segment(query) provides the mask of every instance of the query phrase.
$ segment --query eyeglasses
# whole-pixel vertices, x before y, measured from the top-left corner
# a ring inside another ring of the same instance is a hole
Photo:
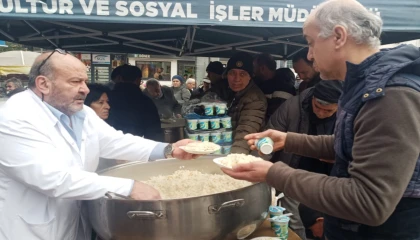
[[[37,71],[39,74],[42,68],[55,52],[57,52],[63,55],[68,55],[66,54],[70,53],[62,49],[56,48],[58,49],[56,49],[46,58],[45,58],[39,66],[37,70],[39,71]]]

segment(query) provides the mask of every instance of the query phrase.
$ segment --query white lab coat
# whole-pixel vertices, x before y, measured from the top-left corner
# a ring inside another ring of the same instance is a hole
[[[131,189],[133,180],[100,176],[94,173],[98,165],[99,157],[111,159],[117,159],[146,162],[157,143],[152,141],[130,135],[125,135],[109,126],[96,115],[93,110],[85,106],[86,117],[84,122],[81,149],[77,145],[64,127],[39,98],[30,90],[12,96],[0,111],[0,239],[17,240],[30,240],[34,239],[49,240],[78,240],[89,239],[88,232],[84,232],[85,237],[80,236],[80,229],[87,229],[80,217],[81,200],[87,200],[101,198],[108,191],[128,195]]]

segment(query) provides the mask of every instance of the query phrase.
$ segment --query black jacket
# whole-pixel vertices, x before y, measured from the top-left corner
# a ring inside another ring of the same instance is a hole
[[[17,88],[13,90],[8,93],[7,92],[7,97],[9,98],[18,93],[25,91],[26,89],[22,87],[18,88]]]
[[[288,132],[301,133],[311,135],[330,135],[334,133],[334,127],[336,118],[336,114],[329,118],[321,120],[316,118],[315,114],[313,114],[312,105],[313,88],[311,88],[306,90],[299,95],[291,98],[284,103],[271,117],[267,125],[267,129],[273,129],[284,132]],[[316,159],[311,159],[281,151],[274,154],[271,160],[273,162],[281,161],[292,167],[325,174],[329,174],[329,173],[333,165]]]
[[[107,122],[116,129],[128,133],[138,136],[142,136],[147,139],[158,141],[163,141],[163,132],[161,128],[160,120],[158,112],[152,100],[143,94],[140,88],[134,84],[130,83],[117,83],[109,95],[111,109],[110,110],[110,116]]]
[[[272,79],[264,81],[258,80],[256,82],[257,86],[262,90],[267,99],[268,106],[266,116],[268,120],[274,112],[287,100],[292,97],[296,95],[296,91],[292,81],[279,72],[280,69],[278,69],[275,76]]]

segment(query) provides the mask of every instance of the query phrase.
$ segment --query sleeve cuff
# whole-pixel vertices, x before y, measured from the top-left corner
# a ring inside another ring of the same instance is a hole
[[[166,158],[164,152],[165,147],[169,145],[170,144],[164,143],[158,143],[152,151],[149,158],[149,161],[155,161],[160,159],[164,159]]]

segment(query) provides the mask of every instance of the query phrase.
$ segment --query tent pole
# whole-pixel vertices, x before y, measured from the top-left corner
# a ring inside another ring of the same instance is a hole
[[[30,34],[20,37],[21,38],[23,39],[37,36],[40,34],[38,33],[34,33]],[[55,29],[57,28],[52,28],[47,30],[41,31],[41,34],[43,34],[57,30]]]
[[[20,38],[19,40],[23,42],[30,41],[43,40],[58,39],[67,39],[72,38],[87,37],[102,36],[102,34],[96,33],[85,33],[83,34],[66,35],[56,36],[45,36],[29,38]]]
[[[234,48],[230,47],[224,47],[223,49],[219,49],[211,50],[206,51],[197,53],[196,52],[192,53],[185,54],[185,56],[194,56],[207,53],[221,52],[222,51],[231,50]],[[262,52],[254,51],[242,48],[236,48],[237,51],[247,52],[250,53],[255,54],[259,54]],[[213,45],[213,44],[205,42],[199,41],[195,41],[198,43],[202,44],[206,44]],[[282,55],[278,55],[272,54],[272,56],[279,58],[283,58],[283,56]]]
[[[99,40],[110,43],[119,44],[119,42],[117,41],[110,40],[108,39],[102,38],[91,36],[86,38],[96,39],[94,40]],[[60,30],[63,32],[71,34],[77,34],[79,33],[67,30]]]
[[[182,55],[184,51],[184,49],[187,43],[189,43],[190,39],[189,41],[190,37],[190,25],[187,29],[185,38],[180,51],[178,55],[181,56],[182,56]]]
[[[211,47],[203,48],[195,50],[196,53],[212,50],[221,48],[232,47],[244,45],[258,43],[264,42],[265,41],[261,38],[257,40],[252,40],[240,42],[233,43],[229,44],[219,45]]]
[[[57,25],[71,28],[85,31],[92,33],[96,33],[101,34],[103,33],[101,31],[95,30],[88,28],[77,26],[74,25],[61,22],[53,22],[43,21],[49,23],[49,24],[53,24]]]
[[[124,34],[141,33],[159,32],[170,31],[184,30],[187,28],[183,27],[171,27],[169,28],[163,28],[147,29],[137,30],[121,31],[111,32],[109,33],[116,34]]]
[[[26,24],[36,32],[41,35],[43,35],[42,33],[29,22],[25,20],[22,21]],[[58,45],[51,41],[52,40],[46,39],[50,44],[57,48],[58,48]]]
[[[266,42],[264,43],[256,44],[243,46],[240,48],[249,48],[262,46],[271,45],[277,44],[278,43],[270,42]]]
[[[193,46],[196,33],[197,27],[198,26],[194,26],[193,29],[193,31],[190,43],[188,48],[189,50],[190,53],[191,51]]]
[[[167,46],[159,44],[146,41],[142,40],[139,40],[134,38],[123,36],[115,34],[109,33],[108,36],[118,38],[124,40],[131,41],[129,42],[139,43],[156,47],[161,48],[162,48],[174,51],[179,51],[182,49]],[[172,53],[171,55],[173,55]]]
[[[14,42],[16,41],[15,38],[14,38],[10,35],[1,29],[0,28],[0,33],[9,39]]]
[[[308,45],[304,44],[303,44],[292,42],[281,40],[270,40],[269,38],[268,42],[269,41],[282,44],[297,46],[301,47],[305,47]]]
[[[86,44],[70,45],[66,45],[61,47],[64,49],[74,48],[81,47],[88,47],[103,46],[118,45],[114,43],[98,43],[96,44]]]
[[[288,59],[296,54],[302,50],[306,48],[304,47],[302,48],[301,48],[293,52],[289,55],[287,56],[287,60]]]

